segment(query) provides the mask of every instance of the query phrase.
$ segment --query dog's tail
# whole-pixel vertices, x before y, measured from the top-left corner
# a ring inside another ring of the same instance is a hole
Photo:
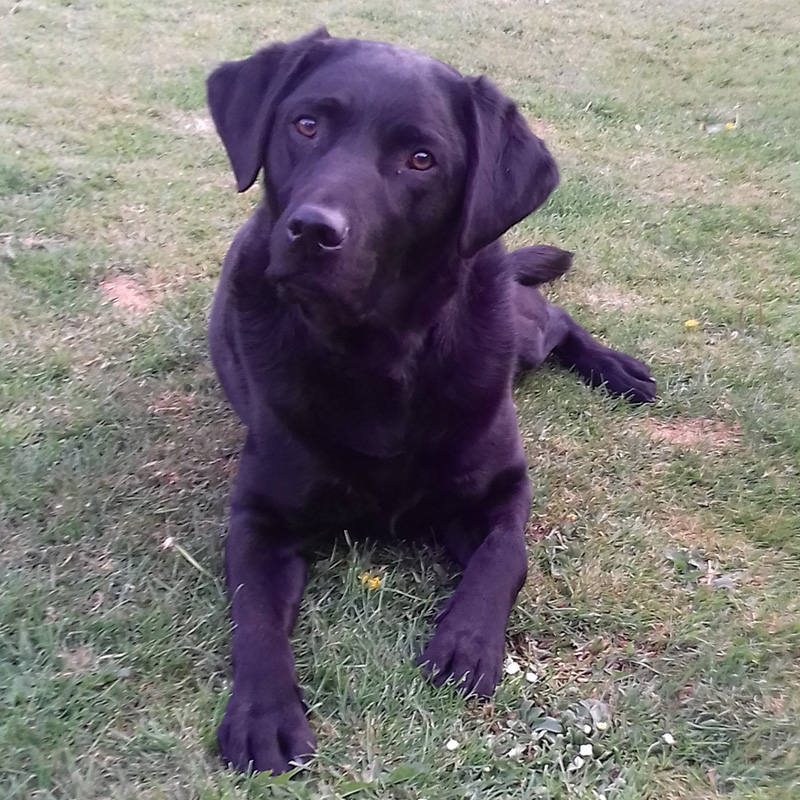
[[[571,268],[573,253],[548,245],[534,245],[510,252],[505,255],[506,262],[509,266],[517,282],[524,286],[536,286],[549,282],[566,273]]]

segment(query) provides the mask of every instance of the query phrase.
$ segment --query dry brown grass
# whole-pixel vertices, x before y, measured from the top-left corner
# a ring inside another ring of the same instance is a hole
[[[714,419],[703,419],[663,420],[652,418],[643,421],[643,426],[649,437],[657,442],[661,442],[683,448],[691,449],[701,445],[717,449],[734,447],[741,441],[741,432],[738,427]]]

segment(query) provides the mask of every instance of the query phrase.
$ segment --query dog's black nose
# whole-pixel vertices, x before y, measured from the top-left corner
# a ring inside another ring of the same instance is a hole
[[[287,225],[287,234],[290,242],[311,245],[315,245],[324,250],[332,250],[340,248],[347,234],[348,229],[345,217],[339,212],[335,210],[312,205],[302,205],[294,212]]]

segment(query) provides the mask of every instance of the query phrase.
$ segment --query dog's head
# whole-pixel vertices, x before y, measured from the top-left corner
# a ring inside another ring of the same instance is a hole
[[[263,169],[266,207],[272,222],[268,276],[290,297],[304,304],[335,304],[341,317],[356,320],[405,301],[407,287],[440,286],[447,276],[430,274],[446,252],[467,260],[540,205],[558,183],[556,165],[542,142],[531,132],[512,102],[484,78],[466,78],[439,61],[383,43],[333,39],[322,29],[296,41],[271,46],[242,61],[222,64],[208,79],[208,103],[218,131],[230,158],[239,191],[248,190]]]

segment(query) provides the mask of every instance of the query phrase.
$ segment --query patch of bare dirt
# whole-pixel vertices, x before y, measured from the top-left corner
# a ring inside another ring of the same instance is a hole
[[[689,548],[696,548],[709,549],[709,544],[712,550],[718,541],[716,532],[706,530],[697,517],[690,514],[675,510],[665,514],[661,522],[661,527],[671,540],[679,542]]]
[[[155,304],[151,294],[146,290],[131,277],[122,275],[110,278],[102,282],[100,287],[103,294],[118,310],[133,316],[143,316],[150,312]]]
[[[686,161],[677,161],[672,157],[652,152],[641,152],[628,160],[626,166],[642,193],[666,200],[691,198],[698,202],[707,202],[723,198],[726,203],[743,206],[768,205],[775,201],[777,195],[749,180],[732,183],[719,176],[719,165],[711,159],[694,159]]]
[[[649,437],[655,441],[690,448],[701,444],[722,447],[734,445],[739,442],[740,434],[738,427],[716,420],[704,419],[660,420],[651,418],[644,421],[644,425]]]
[[[682,548],[705,556],[717,564],[736,565],[737,569],[752,563],[754,559],[752,547],[748,542],[731,530],[722,530],[710,524],[705,523],[697,517],[684,511],[670,508],[657,515],[659,527],[670,546]],[[751,583],[752,577],[742,577],[740,582]]]
[[[721,183],[713,177],[713,171],[710,164],[686,163],[678,163],[652,152],[645,152],[632,157],[627,165],[628,169],[636,179],[643,192],[665,199],[671,199],[675,197],[704,197],[719,187]]]
[[[20,238],[20,244],[27,250],[37,250],[51,252],[63,246],[68,241],[66,237],[60,236],[54,236],[35,235],[31,236]]]
[[[604,310],[630,310],[641,307],[647,303],[645,299],[636,293],[623,291],[610,285],[596,285],[584,294],[585,301],[592,306]]]
[[[63,651],[59,654],[63,662],[64,670],[64,675],[79,675],[91,673],[96,669],[97,664],[96,659],[90,648],[85,646],[81,646],[74,649]]]
[[[195,112],[191,113],[179,113],[172,116],[172,122],[177,129],[183,132],[199,136],[213,135],[215,131],[214,124],[209,114],[202,112]]]
[[[526,117],[526,121],[533,132],[546,142],[553,142],[557,137],[556,127],[546,120],[536,117]]]
[[[13,257],[14,253],[17,248],[28,251],[39,251],[52,252],[62,247],[69,241],[68,237],[59,235],[48,236],[37,233],[19,238],[10,233],[0,233],[0,246],[7,257]]]

